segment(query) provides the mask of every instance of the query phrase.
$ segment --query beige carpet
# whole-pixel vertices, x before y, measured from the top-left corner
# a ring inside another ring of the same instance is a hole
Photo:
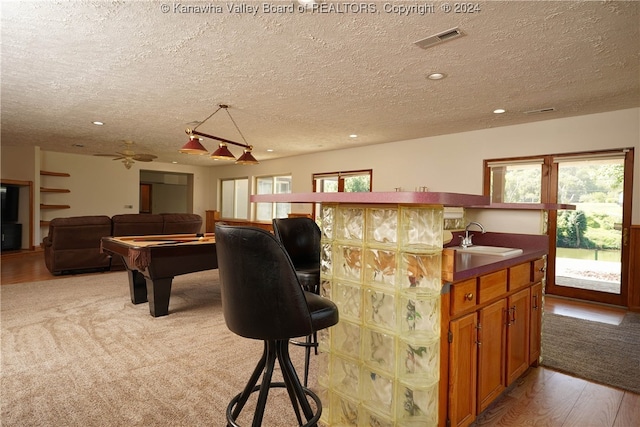
[[[226,406],[233,396],[242,390],[262,351],[262,343],[236,336],[227,329],[222,315],[217,270],[176,277],[174,283],[168,316],[154,318],[149,315],[148,304],[134,305],[130,302],[126,272],[117,272],[14,285],[5,285],[0,288],[1,320],[1,426],[224,426]],[[287,427],[297,424],[286,393],[282,389],[270,392],[263,426]],[[303,349],[291,345],[291,354],[298,372],[303,373]],[[252,405],[244,411],[240,419],[241,425],[251,425]],[[312,358],[311,384],[314,380],[315,366]]]

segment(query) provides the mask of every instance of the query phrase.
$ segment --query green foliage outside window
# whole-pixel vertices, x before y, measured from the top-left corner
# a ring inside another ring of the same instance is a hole
[[[621,246],[621,237],[620,224],[622,220],[621,197],[623,190],[623,183],[624,169],[622,164],[598,163],[588,165],[573,166],[569,165],[561,167],[560,174],[559,203],[576,204],[576,211],[558,211],[557,240],[557,246],[565,248],[600,249],[610,249],[619,250]]]
[[[362,175],[360,176],[356,176],[345,178],[345,192],[370,192],[370,179],[369,175]]]

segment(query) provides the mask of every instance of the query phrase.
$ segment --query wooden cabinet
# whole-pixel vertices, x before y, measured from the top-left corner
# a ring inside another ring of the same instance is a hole
[[[478,277],[478,304],[483,304],[505,295],[507,291],[507,270],[500,270],[500,271],[482,276]]]
[[[505,388],[505,352],[506,336],[505,332],[506,304],[505,299],[501,299],[478,311],[478,382],[477,386],[478,404],[477,413],[483,411]]]
[[[477,284],[476,283],[477,279],[473,278],[457,284],[452,288],[451,299],[451,315],[455,316],[476,306],[476,298],[477,294],[476,289]]]
[[[476,396],[477,366],[477,315],[475,312],[450,322],[449,345],[449,391],[448,395],[449,405],[449,419],[451,427],[465,427],[473,422],[477,413]]]
[[[506,385],[509,385],[525,372],[529,365],[529,330],[530,314],[529,309],[530,293],[530,289],[526,288],[512,295],[507,298],[507,310],[506,335],[507,340],[506,353]]]
[[[542,306],[542,279],[544,271],[544,261],[536,260],[452,284],[447,303],[448,312],[442,319],[449,324],[448,339],[449,344],[447,358],[448,374],[447,423],[456,427],[464,427],[470,425],[479,413],[486,409],[505,389],[527,370],[531,364],[536,364],[540,353],[540,337]]]
[[[537,366],[541,352],[541,337],[542,315],[543,291],[542,282],[537,282],[531,287],[530,318],[529,365]]]

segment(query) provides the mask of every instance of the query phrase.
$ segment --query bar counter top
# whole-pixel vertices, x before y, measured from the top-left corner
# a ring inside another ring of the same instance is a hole
[[[448,207],[461,207],[477,205],[488,205],[490,198],[486,196],[444,192],[339,192],[329,193],[313,192],[311,193],[294,193],[259,195],[251,195],[250,201],[256,203],[266,202],[271,203],[351,203],[374,204],[411,204],[440,205]]]

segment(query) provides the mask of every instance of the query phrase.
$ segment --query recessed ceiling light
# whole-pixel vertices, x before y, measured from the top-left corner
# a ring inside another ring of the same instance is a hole
[[[268,149],[265,151],[269,152],[273,152],[275,150],[271,149]]]
[[[507,110],[499,108],[501,109],[495,109],[493,112],[493,113],[498,114],[502,114],[506,112],[506,111]]]
[[[100,126],[104,125],[104,122],[98,121],[93,121],[92,123],[95,125]]]
[[[359,136],[356,134],[352,134],[348,136],[351,138],[356,138]]]
[[[444,79],[446,76],[446,74],[442,73],[435,72],[428,75],[427,78],[431,80],[437,80]]]

